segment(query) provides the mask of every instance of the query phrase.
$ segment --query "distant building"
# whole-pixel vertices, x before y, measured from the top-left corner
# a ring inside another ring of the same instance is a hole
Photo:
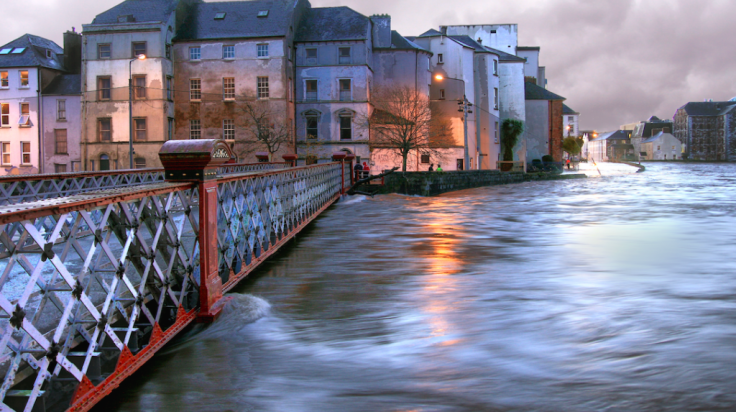
[[[558,162],[562,161],[563,119],[563,102],[565,98],[549,91],[531,82],[525,82],[526,96],[526,132],[525,132],[527,148],[526,154],[528,163],[535,159],[540,159],[545,155],[550,155]]]
[[[41,166],[45,173],[78,172],[82,170],[81,141],[82,114],[81,109],[81,74],[65,74],[57,77],[47,86],[42,90],[43,108],[43,151],[45,155]]]
[[[643,141],[661,132],[672,134],[674,126],[671,120],[662,120],[655,116],[651,116],[648,120],[621,126],[621,130],[630,130],[632,133],[631,142],[634,147],[635,158],[637,159],[642,156],[643,150],[640,148]]]
[[[585,159],[589,159],[589,141],[597,137],[598,137],[598,133],[594,130],[580,130],[579,135],[583,140],[583,146],[581,150],[581,157]]]
[[[26,34],[0,47],[0,175],[19,174],[29,174],[54,172],[54,168],[44,168],[44,160],[53,154],[48,153],[39,138],[45,130],[42,91],[58,77],[66,73],[64,50],[52,41],[30,34]]]
[[[546,72],[546,68],[539,65],[539,61],[540,47],[533,47],[517,46],[517,56],[525,59],[526,61],[524,65],[524,75],[528,82],[530,80],[538,86],[545,88],[547,87]]]
[[[675,136],[670,133],[659,131],[658,133],[642,140],[640,148],[640,155],[641,160],[682,160],[683,145]]]
[[[686,145],[685,154],[688,160],[727,161],[736,161],[736,109],[736,101],[729,101],[725,102],[690,102],[678,109],[674,118],[674,136]]]
[[[596,162],[603,161],[609,161],[632,160],[634,157],[634,148],[631,142],[631,131],[622,130],[618,130],[613,132],[601,133],[596,138],[592,139],[588,142],[588,158]]]
[[[580,137],[579,124],[579,113],[572,109],[567,105],[563,104],[562,108],[563,124],[563,133],[564,137]]]

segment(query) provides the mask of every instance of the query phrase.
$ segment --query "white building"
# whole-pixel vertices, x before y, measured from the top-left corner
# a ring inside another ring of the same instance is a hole
[[[682,155],[683,151],[682,142],[670,133],[658,132],[657,134],[649,138],[642,140],[640,151],[641,160],[682,160]]]
[[[563,137],[580,137],[579,122],[579,113],[572,109],[567,105],[563,104],[563,109],[562,113],[563,119]]]
[[[38,160],[42,157],[39,138],[42,125],[41,110],[41,90],[63,71],[63,49],[52,41],[33,35],[27,34],[0,47],[0,175],[19,174],[33,174],[45,171]]]

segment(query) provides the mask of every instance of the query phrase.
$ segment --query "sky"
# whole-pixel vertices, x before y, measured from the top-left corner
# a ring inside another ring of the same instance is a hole
[[[581,130],[609,131],[618,129],[620,125],[647,119],[653,115],[670,120],[677,109],[689,101],[728,100],[736,96],[736,46],[736,25],[732,22],[736,13],[736,0],[469,0],[461,2],[436,0],[311,0],[312,7],[348,6],[365,15],[390,14],[393,28],[406,36],[417,35],[441,25],[464,24],[518,24],[520,46],[541,46],[540,64],[546,67],[549,90],[567,98],[566,104],[580,113]],[[0,16],[0,43],[7,43],[26,33],[42,36],[62,44],[62,33],[74,27],[79,31],[98,14],[118,4],[123,0],[2,0],[4,9]]]

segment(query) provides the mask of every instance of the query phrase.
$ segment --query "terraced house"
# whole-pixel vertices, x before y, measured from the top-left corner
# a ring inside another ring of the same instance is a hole
[[[674,136],[685,145],[685,154],[689,160],[720,161],[736,161],[736,98],[723,102],[691,102],[679,108],[674,117]]]

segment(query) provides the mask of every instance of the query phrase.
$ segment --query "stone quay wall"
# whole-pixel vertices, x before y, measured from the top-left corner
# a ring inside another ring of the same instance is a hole
[[[453,191],[488,186],[534,181],[561,180],[586,178],[586,174],[557,174],[541,173],[501,172],[497,170],[472,170],[470,171],[432,172],[395,172],[385,177],[384,184],[379,193],[397,193],[409,195],[431,196]]]

